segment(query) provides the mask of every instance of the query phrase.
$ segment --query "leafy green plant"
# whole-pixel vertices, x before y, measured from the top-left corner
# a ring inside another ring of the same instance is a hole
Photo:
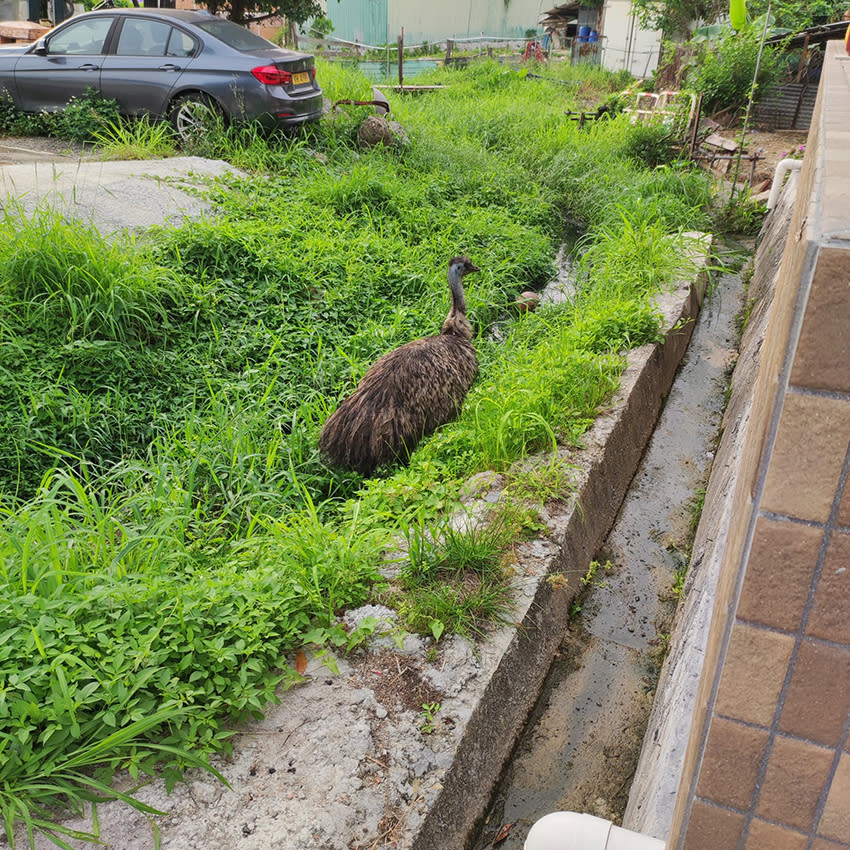
[[[685,592],[684,593],[685,582],[687,575],[687,564],[683,567],[681,567],[674,572],[674,579],[671,590],[672,593],[675,598],[680,599],[684,598]]]
[[[118,799],[144,814],[165,814],[134,797],[137,788],[122,792],[109,784],[116,768],[128,765],[133,779],[138,780],[140,771],[152,773],[157,763],[178,759],[183,766],[203,768],[228,785],[223,776],[206,761],[183,748],[143,741],[144,737],[185,713],[184,709],[171,705],[149,716],[136,720],[105,736],[78,735],[70,744],[70,751],[66,752],[64,736],[44,736],[46,747],[38,752],[38,765],[31,779],[16,776],[16,762],[12,760],[0,768],[0,806],[7,843],[15,850],[15,827],[19,824],[25,829],[28,842],[33,847],[36,835],[42,835],[58,847],[69,848],[66,838],[98,843],[99,839],[96,811],[99,804]],[[87,806],[91,809],[94,829],[90,831],[68,828],[56,818],[63,813],[71,813],[79,817],[86,814]],[[57,671],[56,698],[64,709],[73,711],[74,703],[68,691],[68,683],[59,667]],[[0,738],[4,752],[15,751],[17,743],[4,734]],[[170,783],[179,778],[179,772],[171,769]],[[158,829],[152,823],[158,842]]]
[[[818,0],[810,3],[800,4],[791,0],[779,0],[769,3],[764,0],[752,0],[748,9],[750,15],[756,18],[767,13],[769,7],[775,22],[775,26],[791,32],[799,32],[804,29],[820,24],[840,20],[846,8],[846,4],[841,0]]]
[[[8,91],[4,89],[0,94],[0,133],[15,135],[45,135],[49,133],[50,122],[53,116],[46,113],[32,114],[23,113],[16,107]]]
[[[51,117],[48,129],[50,135],[76,142],[85,142],[94,141],[96,134],[119,120],[119,109],[116,101],[103,97],[100,93],[90,88],[83,95],[72,97],[64,109]]]
[[[598,588],[605,587],[605,581],[598,578],[599,568],[607,571],[613,568],[610,561],[601,562],[593,559],[590,563],[586,572],[581,579],[581,583],[583,587],[596,587]]]
[[[432,635],[437,642],[444,632],[468,636],[481,635],[491,622],[503,620],[510,608],[510,580],[502,561],[510,541],[507,527],[497,518],[494,523],[458,528],[445,521],[434,527],[411,526],[408,530],[408,563],[401,571],[398,587],[389,589],[385,595],[387,600],[395,604],[403,621],[410,630]]]
[[[633,126],[626,147],[627,154],[644,164],[649,168],[654,168],[659,165],[668,164],[674,161],[678,155],[673,134],[669,128],[660,123],[639,122]]]
[[[730,197],[726,197],[716,207],[713,214],[714,228],[718,233],[728,233],[754,236],[758,235],[767,212],[766,206],[762,203],[754,200],[751,193],[747,188]]]
[[[13,133],[20,114],[15,105],[8,91],[4,89],[0,95],[0,132],[5,133]]]
[[[334,31],[334,26],[332,21],[326,16],[320,15],[312,20],[310,27],[310,34],[315,37],[321,38],[325,37]]]
[[[436,702],[430,703],[423,703],[422,707],[420,725],[420,731],[424,734],[432,734],[436,728],[436,716],[442,709],[441,703]]]

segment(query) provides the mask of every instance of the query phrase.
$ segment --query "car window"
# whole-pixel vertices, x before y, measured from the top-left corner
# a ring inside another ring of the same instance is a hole
[[[123,22],[116,49],[116,54],[122,56],[165,56],[172,27],[164,22],[140,18],[128,17]]]
[[[167,56],[176,57],[184,57],[191,56],[194,52],[196,48],[195,40],[187,33],[173,26],[170,36],[166,53]]]
[[[49,38],[47,42],[48,53],[53,54],[84,55],[101,54],[106,37],[113,23],[113,17],[105,17],[85,19],[70,24]]]
[[[211,18],[195,24],[199,28],[222,41],[229,46],[237,50],[244,51],[256,49],[267,49],[277,46],[245,28],[225,19]]]

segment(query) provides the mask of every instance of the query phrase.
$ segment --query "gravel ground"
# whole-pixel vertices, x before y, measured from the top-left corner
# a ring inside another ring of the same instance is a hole
[[[35,136],[29,137],[7,136],[0,136],[0,166],[13,162],[19,162],[54,158],[59,159],[99,159],[99,154],[93,146],[56,138]]]

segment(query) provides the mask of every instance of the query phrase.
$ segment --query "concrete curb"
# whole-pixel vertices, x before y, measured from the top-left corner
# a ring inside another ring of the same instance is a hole
[[[699,259],[697,279],[657,299],[664,316],[665,343],[639,347],[629,354],[629,363],[609,412],[599,418],[585,438],[586,449],[568,458],[580,468],[577,502],[565,508],[564,514],[551,518],[556,544],[536,582],[536,588],[525,612],[471,716],[436,799],[413,842],[412,850],[449,850],[464,847],[489,804],[491,793],[513,748],[566,631],[571,605],[580,587],[557,588],[545,580],[552,573],[583,574],[604,541],[640,461],[693,330],[706,287],[708,252]]]

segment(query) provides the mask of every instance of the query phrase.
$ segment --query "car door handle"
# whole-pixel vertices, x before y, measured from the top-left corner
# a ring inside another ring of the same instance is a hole
[[[89,71],[93,71],[100,70],[100,66],[90,63],[85,63],[85,64],[78,66],[78,70]]]
[[[182,66],[177,65],[172,63],[167,63],[167,64],[160,66],[158,70],[171,71],[178,71],[182,70]]]

